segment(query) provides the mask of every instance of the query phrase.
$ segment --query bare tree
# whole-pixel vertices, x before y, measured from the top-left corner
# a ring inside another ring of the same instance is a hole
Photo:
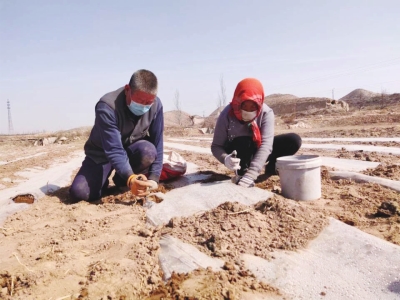
[[[365,104],[364,102],[365,100],[361,92],[359,95],[359,100],[358,107],[359,105],[359,110],[363,109]]]
[[[180,99],[179,92],[180,91],[176,90],[174,96],[174,102],[175,108],[177,111],[177,116],[176,114],[177,120],[179,125],[182,125],[182,115],[181,104]]]
[[[381,92],[381,109],[383,109],[384,108],[386,103],[387,93],[386,89],[383,89],[382,87]]]
[[[223,76],[222,74],[220,77],[220,91],[218,96],[218,100],[217,104],[219,109],[221,106],[224,107],[226,106],[227,97],[226,94],[226,89]]]
[[[192,122],[192,126],[196,125],[195,124],[194,120],[196,116],[194,115],[193,115],[189,116],[189,117]]]

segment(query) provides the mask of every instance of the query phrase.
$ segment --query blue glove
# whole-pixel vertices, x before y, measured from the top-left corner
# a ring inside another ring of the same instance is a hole
[[[239,185],[243,187],[245,187],[249,188],[250,187],[254,187],[254,180],[250,177],[245,175],[239,180],[238,185]]]

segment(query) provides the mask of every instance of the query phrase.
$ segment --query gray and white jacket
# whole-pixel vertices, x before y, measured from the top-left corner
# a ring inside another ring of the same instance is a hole
[[[228,143],[232,141],[234,138],[242,136],[253,136],[253,132],[250,126],[247,124],[238,120],[234,115],[229,113],[232,105],[228,104],[221,113],[217,120],[211,147],[212,154],[222,163],[224,163],[224,159],[228,154],[225,150]],[[274,135],[274,114],[272,109],[265,104],[263,104],[262,111],[256,119],[256,122],[260,130],[262,141],[261,145],[255,154],[250,164],[249,168],[245,174],[255,180],[263,169],[267,159],[272,151]]]

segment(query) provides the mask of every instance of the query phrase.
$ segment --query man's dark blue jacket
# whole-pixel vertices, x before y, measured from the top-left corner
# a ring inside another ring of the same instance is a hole
[[[163,133],[164,129],[163,106],[158,96],[148,112],[141,116],[137,116],[130,112],[126,104],[124,87],[103,96],[96,105],[95,110],[96,115],[95,122],[88,140],[85,144],[84,148],[86,156],[90,158],[97,164],[105,163],[109,162],[121,178],[126,181],[133,172],[125,149],[136,141],[144,139],[150,142],[155,146],[157,153],[156,159],[149,168],[148,179],[158,182],[161,173],[163,161]]]

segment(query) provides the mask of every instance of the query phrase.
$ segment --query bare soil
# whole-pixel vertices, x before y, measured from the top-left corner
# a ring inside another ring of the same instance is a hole
[[[274,197],[250,207],[235,203],[225,203],[212,210],[185,218],[174,218],[166,226],[146,227],[144,203],[126,191],[110,186],[107,196],[93,203],[81,202],[72,205],[68,198],[68,187],[63,188],[32,203],[29,209],[12,214],[0,227],[0,299],[7,299],[289,299],[279,290],[255,279],[254,275],[245,268],[239,258],[241,253],[249,253],[268,259],[273,259],[271,252],[278,249],[294,251],[305,247],[327,224],[327,217],[333,217],[389,242],[400,245],[400,193],[376,184],[359,183],[349,180],[333,180],[328,177],[328,168],[322,168],[322,198],[311,202],[297,202],[281,197],[279,175],[266,179],[260,176],[256,183],[257,187],[273,192]],[[22,137],[0,136],[0,161],[9,163],[0,165],[0,190],[14,186],[25,177],[15,174],[29,168],[47,168],[57,161],[68,161],[72,152],[82,150],[85,139],[75,140],[67,144],[34,147]],[[311,129],[301,129],[289,130],[286,124],[277,125],[275,133],[296,132],[305,137],[400,137],[400,125],[387,123],[387,119],[371,118],[374,123],[365,123],[366,111],[354,111],[342,116],[343,122],[332,123],[335,117],[328,116],[302,115],[301,119],[311,125]],[[218,272],[198,269],[188,274],[174,274],[169,281],[164,282],[158,260],[159,240],[163,234],[170,234],[196,246],[200,251],[225,261],[224,269]],[[338,150],[300,149],[299,154],[315,154],[343,158],[380,162],[379,167],[362,172],[368,175],[400,180],[400,157],[395,155]],[[229,179],[233,174],[211,155],[178,150],[187,161],[197,164],[200,172],[212,175],[209,181]],[[170,137],[212,137],[212,135],[201,135],[197,129],[166,128],[165,141]],[[166,183],[160,185],[159,191],[165,193],[173,187]],[[210,142],[190,142],[195,146],[209,147]],[[368,110],[368,115],[381,115],[381,110]],[[398,147],[398,143],[373,143],[379,145]]]

